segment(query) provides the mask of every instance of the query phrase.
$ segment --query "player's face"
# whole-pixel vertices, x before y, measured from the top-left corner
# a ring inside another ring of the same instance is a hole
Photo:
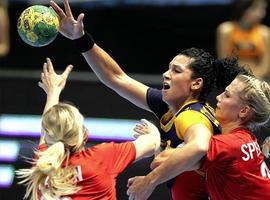
[[[261,22],[266,15],[267,3],[264,1],[254,1],[253,5],[252,5],[249,7],[244,15],[248,21],[252,24],[256,24],[261,23]]]
[[[222,94],[218,95],[216,99],[217,99],[216,116],[217,119],[221,124],[223,127],[225,124],[238,123],[238,121],[241,125],[240,113],[244,110],[246,104],[245,103],[240,97],[240,92],[243,87],[243,83],[236,79],[225,89],[225,90]]]
[[[190,68],[189,67],[190,62],[191,64],[192,59],[183,55],[178,55],[171,61],[169,65],[169,69],[163,74],[163,80],[164,78],[163,85],[162,93],[163,95],[163,100],[176,111],[192,96],[191,91],[191,86],[193,79],[191,78],[192,72]]]

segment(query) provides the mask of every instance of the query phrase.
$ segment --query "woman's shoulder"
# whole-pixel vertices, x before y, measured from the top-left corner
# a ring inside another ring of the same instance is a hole
[[[217,29],[219,32],[226,33],[231,32],[234,26],[234,22],[230,21],[225,21],[227,22],[224,22],[218,25]]]
[[[242,144],[244,141],[249,140],[250,140],[251,135],[252,135],[249,130],[238,128],[226,134],[215,135],[213,136],[213,140],[216,142],[220,142],[224,144],[233,145],[233,144],[236,145]]]
[[[270,38],[270,28],[267,26],[263,24],[262,24],[258,26],[258,28],[261,32],[264,37]]]

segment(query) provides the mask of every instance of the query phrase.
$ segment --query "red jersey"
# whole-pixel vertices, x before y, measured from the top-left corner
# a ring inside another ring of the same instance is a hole
[[[162,99],[162,93],[160,90],[149,88],[147,91],[147,102],[150,109],[158,116],[160,120],[161,134],[161,138],[166,148],[175,148],[184,143],[184,136],[186,133],[188,128],[196,124],[204,124],[213,134],[220,133],[218,121],[214,117],[213,109],[207,103],[203,102],[194,101],[190,101],[183,105],[175,115],[172,111],[168,106]],[[208,200],[208,196],[206,188],[204,173],[197,171],[188,171],[190,172],[185,172],[168,181],[167,180],[167,185],[170,189],[170,193],[171,199],[176,200]]]
[[[212,137],[210,141],[209,149],[205,160],[201,168],[206,171],[206,184],[211,200],[263,200],[270,199],[270,173],[264,161],[264,157],[254,135],[247,130],[241,129],[236,129],[229,134],[217,135]]]
[[[74,154],[70,156],[69,164],[75,166],[78,174],[77,177],[77,185],[82,188],[75,194],[71,195],[68,197],[62,197],[61,200],[116,200],[116,178],[129,164],[133,163],[136,157],[136,150],[134,145],[132,142],[118,143],[112,143],[103,143],[89,148],[83,151]],[[42,149],[42,144],[39,149],[43,150]]]

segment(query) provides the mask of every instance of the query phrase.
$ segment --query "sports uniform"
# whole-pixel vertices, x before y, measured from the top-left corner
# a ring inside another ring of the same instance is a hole
[[[116,177],[130,164],[134,162],[136,155],[136,150],[134,145],[132,142],[118,143],[105,143],[94,146],[80,152],[72,154],[69,160],[69,165],[74,166],[77,172],[77,185],[82,188],[75,194],[71,195],[68,197],[62,197],[61,200],[115,200],[116,198]],[[42,145],[38,148],[41,150],[45,149],[47,145]]]
[[[263,200],[270,199],[270,173],[264,161],[264,157],[257,142],[256,138],[252,133],[247,130],[238,128],[227,134],[218,135],[211,137],[209,148],[206,159],[202,165],[202,170],[206,171],[206,184],[211,200],[222,200],[226,199],[235,200]]]
[[[194,101],[189,102],[186,104],[174,115],[167,105],[162,99],[162,93],[160,90],[149,88],[147,92],[147,102],[149,107],[156,115],[160,119],[161,133],[162,143],[164,148],[175,148],[180,145],[184,143],[183,137],[187,129],[191,126],[199,123],[204,124],[208,127],[211,132],[217,133],[221,132],[220,131],[218,122],[214,119],[212,108],[205,103],[204,102]],[[188,172],[185,172],[173,179],[167,182],[170,189],[172,200],[197,200],[208,199],[208,196],[206,190],[204,174],[199,171],[192,171]]]
[[[229,36],[228,47],[227,55],[229,55],[233,52],[241,59],[245,58],[260,59],[263,55],[265,52],[266,46],[265,48],[265,43],[264,38],[261,36],[264,35],[260,26],[254,26],[252,29],[248,30],[243,30],[237,23],[233,23],[233,27],[232,31]]]

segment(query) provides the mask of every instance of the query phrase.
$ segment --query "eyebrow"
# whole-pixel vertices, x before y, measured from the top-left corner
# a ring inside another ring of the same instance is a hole
[[[226,88],[224,92],[230,94],[232,93],[227,89]]]
[[[182,70],[183,70],[183,65],[175,64],[169,64],[169,67],[177,67]]]

